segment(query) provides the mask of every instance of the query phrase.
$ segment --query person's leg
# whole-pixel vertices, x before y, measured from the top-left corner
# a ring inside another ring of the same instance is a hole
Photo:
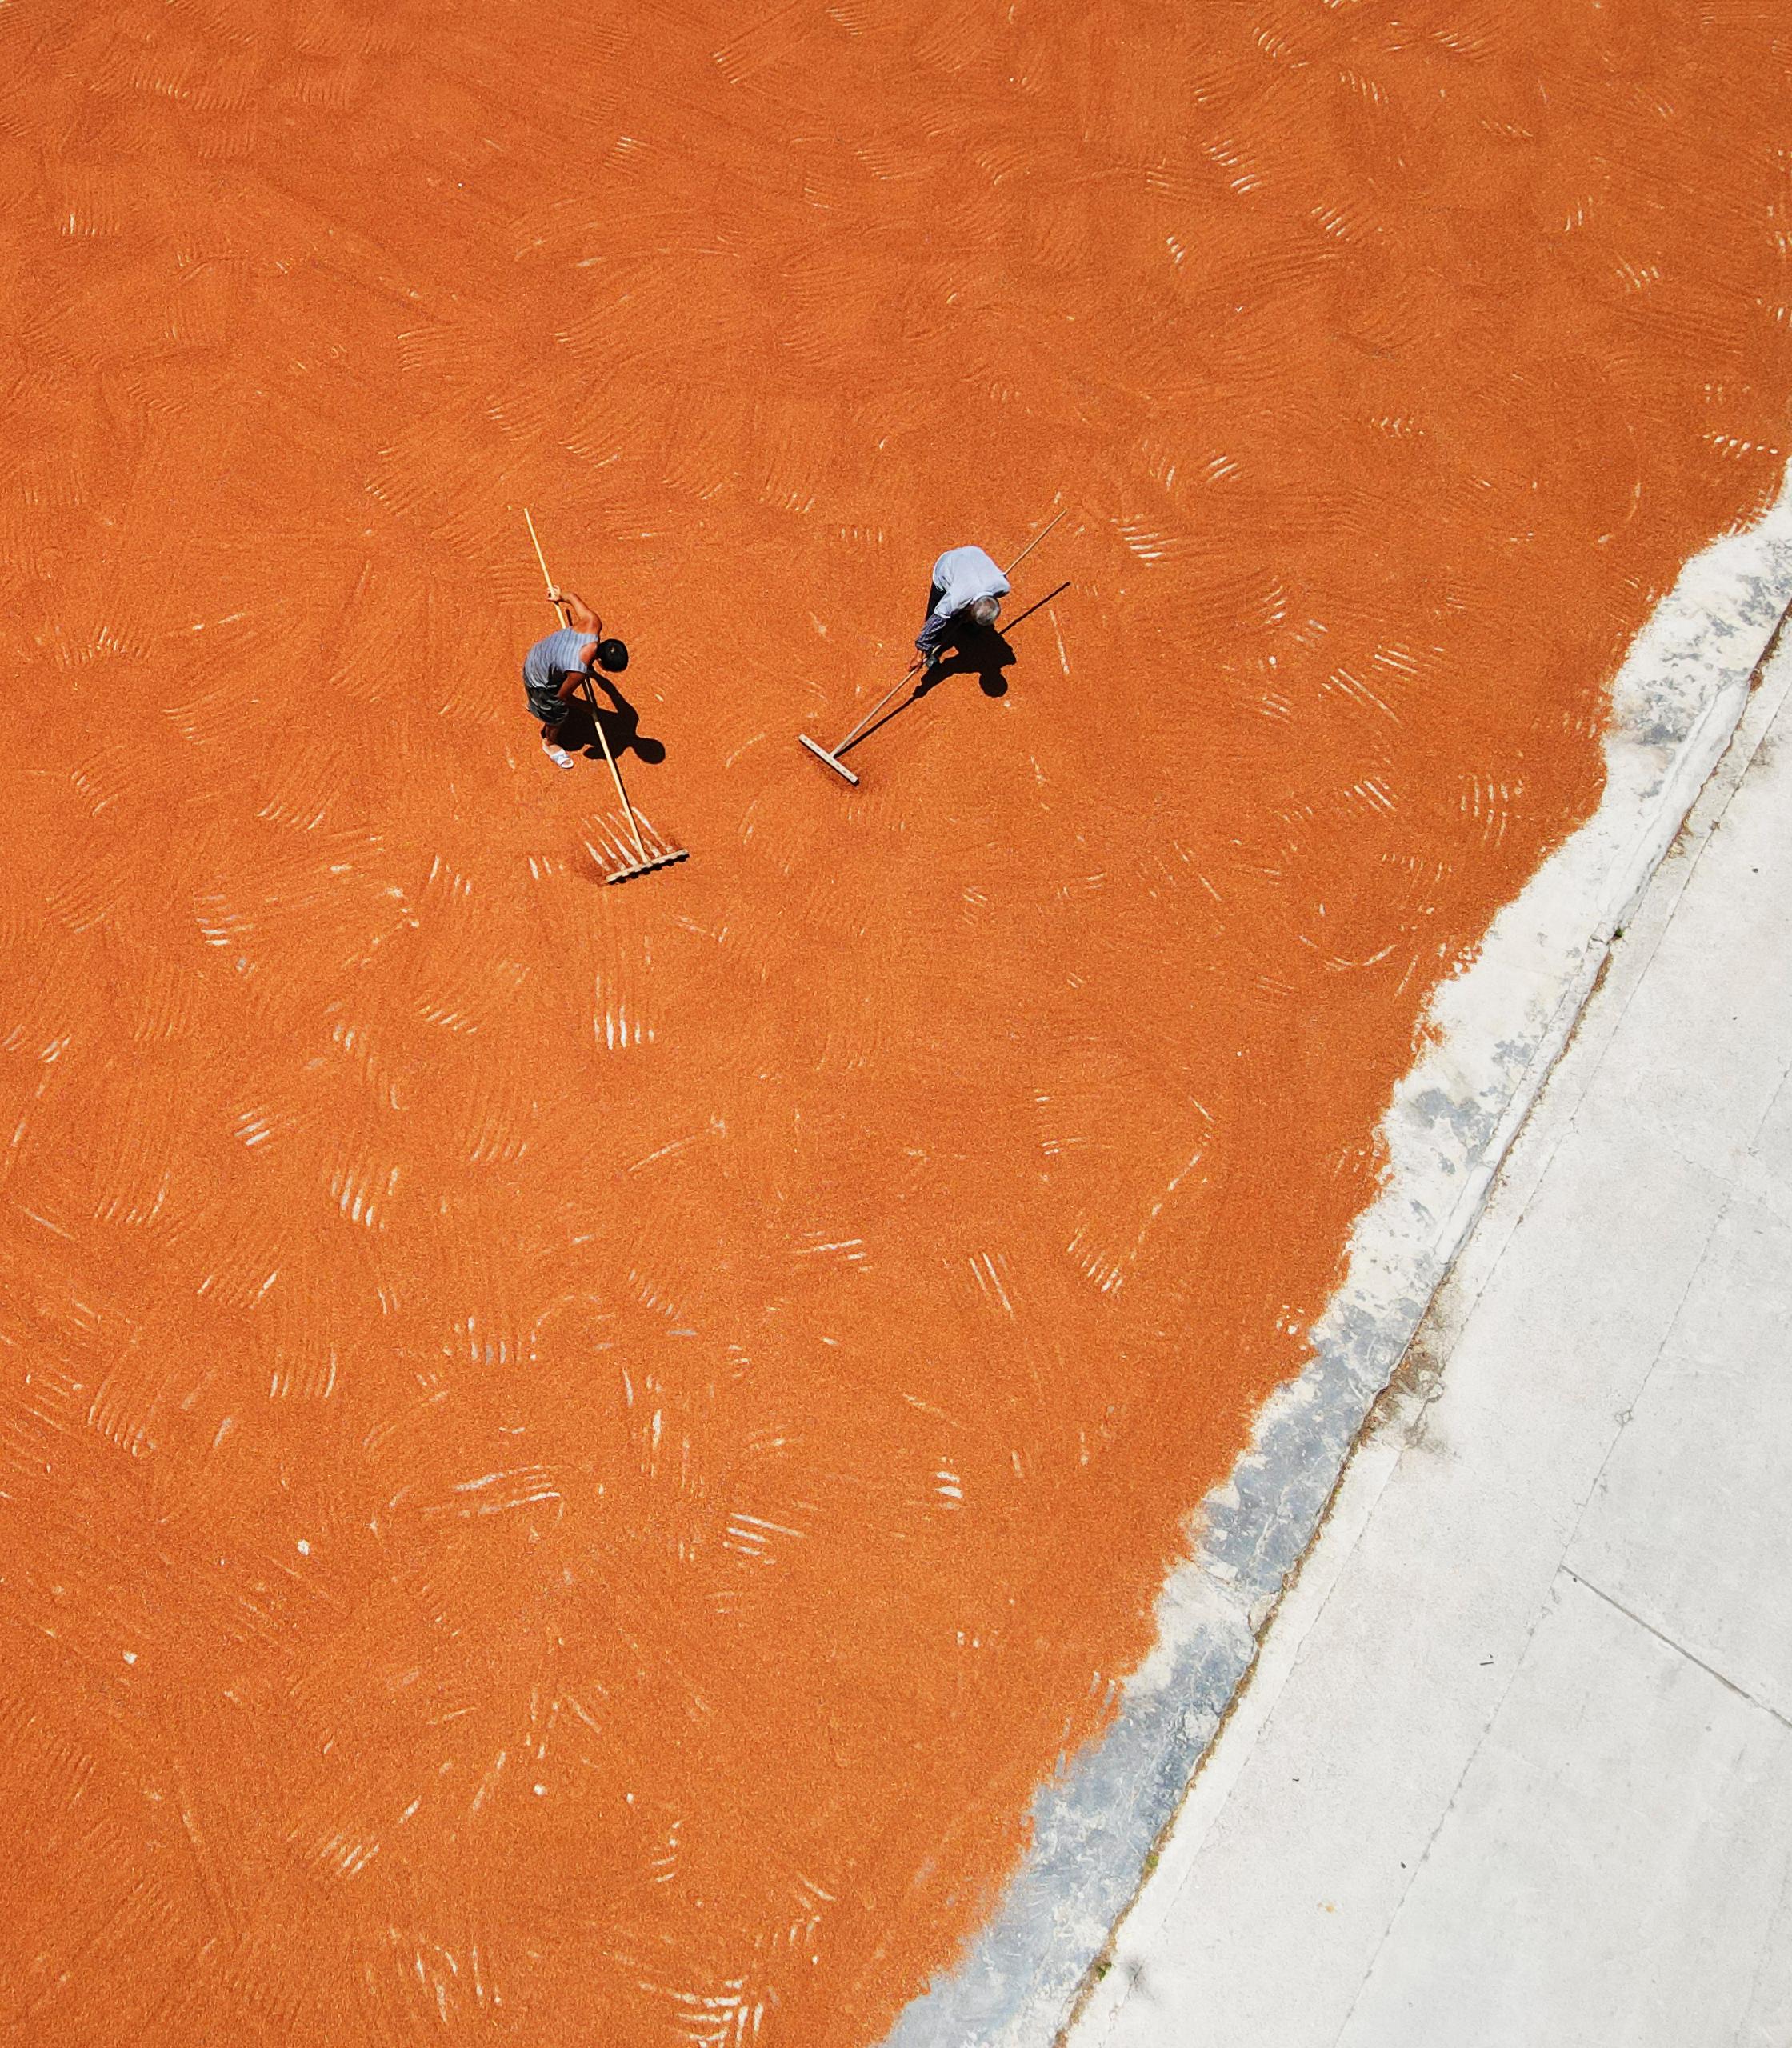
[[[949,633],[946,622],[935,619],[934,613],[944,594],[937,582],[930,584],[927,612],[922,633],[917,642],[918,650],[923,657],[923,681],[932,674],[939,664],[945,646],[949,643]]]
[[[570,769],[574,763],[561,743],[562,731],[570,706],[557,696],[531,686],[527,692],[530,714],[541,721],[542,750],[559,766]]]

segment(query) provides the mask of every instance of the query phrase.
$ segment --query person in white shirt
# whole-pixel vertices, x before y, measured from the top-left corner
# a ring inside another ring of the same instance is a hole
[[[934,564],[926,618],[914,645],[930,667],[936,663],[942,650],[969,626],[992,628],[999,615],[1001,598],[1010,592],[1010,582],[990,555],[979,546],[966,546],[948,550]]]

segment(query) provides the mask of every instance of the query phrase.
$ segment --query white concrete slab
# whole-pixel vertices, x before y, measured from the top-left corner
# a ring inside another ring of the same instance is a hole
[[[1766,1202],[1737,1194],[1714,1234],[1678,1322],[1642,1391],[1566,1555],[1578,1575],[1792,1722],[1792,1225]]]
[[[1341,2031],[1336,2048],[1602,2048],[1734,2042],[1746,2014],[1792,1866],[1792,1828],[1764,1826],[1765,1815],[1792,1816],[1792,1730],[1564,1573],[1557,1583],[1514,1678]]]
[[[1792,1162],[1792,634],[1785,635],[1728,760],[1646,898],[1422,1336],[1406,1392],[1347,1470],[1326,1526],[1270,1627],[1255,1674],[1216,1742],[1069,2038],[1073,2048],[1399,2048],[1409,2043],[1636,2043],[1636,2048],[1786,2048],[1792,2041],[1792,1762],[1782,1687],[1792,1446],[1787,1390],[1788,1164]]]

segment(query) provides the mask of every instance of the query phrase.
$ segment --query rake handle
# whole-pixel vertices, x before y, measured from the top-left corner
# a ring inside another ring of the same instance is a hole
[[[1069,508],[1066,507],[1060,510],[1021,552],[1002,573],[1006,578],[1011,577],[1013,572],[1032,550],[1038,546],[1066,514]]]
[[[875,720],[881,711],[917,672],[925,667],[925,658],[918,656],[898,682],[871,709],[834,750],[836,754],[841,753],[853,744]]]
[[[563,628],[569,625],[569,610],[565,599],[559,595],[549,571],[529,508],[524,506],[524,515],[544,578],[550,600],[554,607]]]
[[[609,767],[618,795],[622,805],[640,860],[644,863],[649,859],[639,827],[630,802],[598,710],[593,685],[588,673],[582,675],[582,682],[604,757]]]
[[[525,506],[523,510],[526,521],[544,578],[550,601],[558,607],[562,602],[548,569],[529,508]]]

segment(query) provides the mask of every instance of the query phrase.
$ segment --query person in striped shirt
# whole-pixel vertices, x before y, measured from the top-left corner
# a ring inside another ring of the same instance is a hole
[[[555,590],[552,596],[569,623],[534,644],[524,658],[522,671],[529,713],[542,722],[543,750],[558,767],[570,769],[574,763],[560,742],[562,726],[570,717],[584,682],[594,678],[594,666],[615,674],[627,667],[627,650],[621,641],[603,638],[602,619],[575,594]]]

